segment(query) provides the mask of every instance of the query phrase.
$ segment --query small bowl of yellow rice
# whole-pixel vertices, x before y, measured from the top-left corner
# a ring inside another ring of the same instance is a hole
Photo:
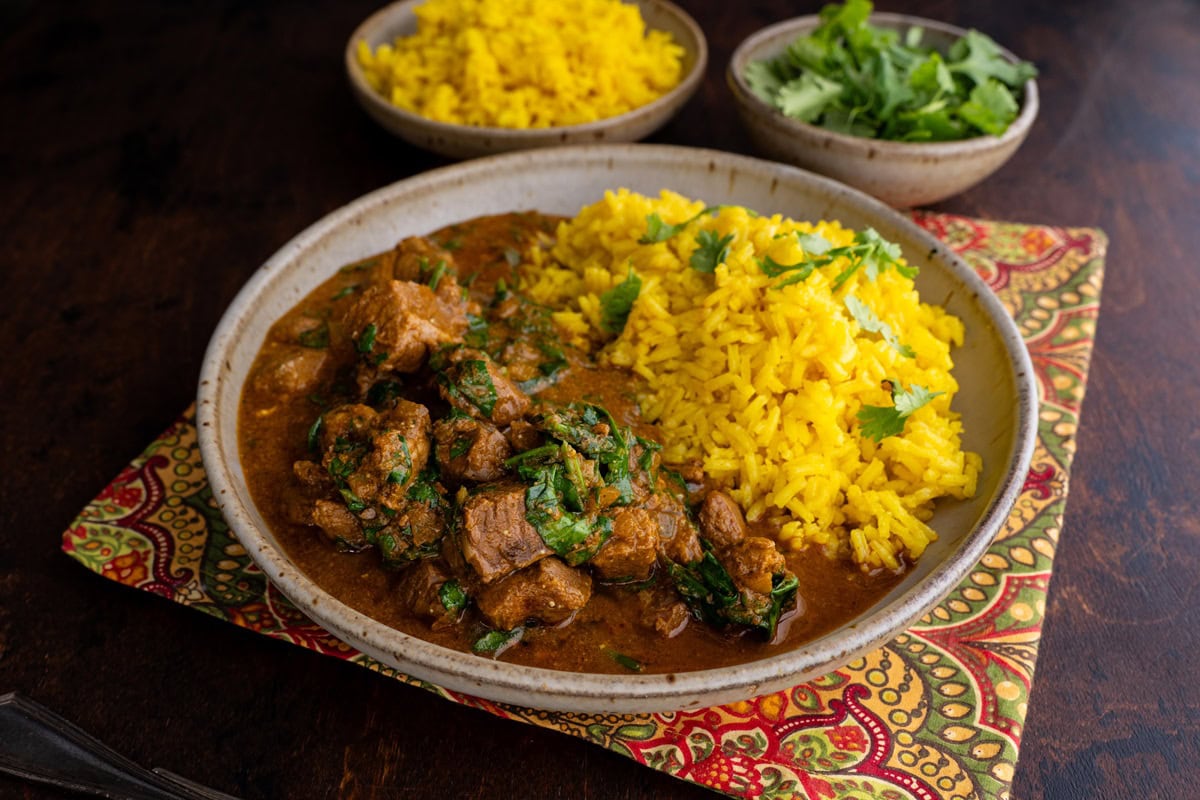
[[[451,158],[469,158],[515,150],[571,144],[638,141],[663,126],[687,101],[700,85],[707,60],[707,43],[696,21],[667,0],[560,0],[402,0],[380,9],[353,31],[345,50],[345,65],[355,98],[378,124],[409,143]]]

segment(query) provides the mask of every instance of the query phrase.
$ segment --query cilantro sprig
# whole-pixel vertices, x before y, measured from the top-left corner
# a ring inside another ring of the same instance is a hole
[[[792,264],[780,264],[767,255],[759,261],[759,268],[771,278],[792,273],[772,287],[777,289],[806,280],[816,269],[832,264],[840,259],[847,259],[847,264],[834,280],[832,290],[836,292],[859,268],[865,268],[868,279],[874,281],[879,274],[889,269],[894,269],[905,277],[912,278],[918,274],[918,269],[900,262],[902,254],[900,246],[885,239],[871,227],[855,233],[852,244],[835,248],[822,235],[799,232],[795,233],[805,254],[800,261]]]
[[[677,224],[667,224],[657,212],[649,214],[646,218],[647,232],[638,240],[638,244],[651,244],[665,242],[681,232],[694,222],[706,215],[716,214],[723,206],[705,206],[701,211],[689,218]]]
[[[911,347],[900,342],[897,336],[889,325],[881,320],[870,307],[853,295],[848,295],[845,299],[845,304],[848,310],[863,330],[872,333],[878,333],[889,346],[902,356],[909,358],[915,358],[915,354]]]
[[[1019,114],[1021,87],[1038,72],[1030,62],[1011,63],[992,39],[977,31],[970,31],[943,54],[922,45],[923,30],[910,27],[902,37],[899,32],[869,25],[873,4],[868,0],[848,0],[843,4],[827,5],[821,12],[821,24],[809,34],[792,42],[781,57],[749,64],[744,75],[752,91],[787,116],[844,134],[900,141],[943,141],[1002,134]]]
[[[915,411],[928,403],[944,392],[931,392],[926,388],[913,383],[908,390],[904,390],[899,381],[887,378],[894,406],[882,406],[864,405],[856,415],[861,425],[862,434],[879,442],[886,438],[903,432],[906,419]]]
[[[620,334],[623,330],[641,289],[642,279],[633,271],[632,264],[628,270],[627,277],[621,282],[603,293],[599,298],[601,314],[600,326],[606,333]]]
[[[697,247],[689,259],[689,264],[691,268],[703,273],[713,273],[719,264],[724,263],[728,256],[730,245],[734,238],[733,232],[721,237],[718,232],[707,230],[700,230],[696,236]]]

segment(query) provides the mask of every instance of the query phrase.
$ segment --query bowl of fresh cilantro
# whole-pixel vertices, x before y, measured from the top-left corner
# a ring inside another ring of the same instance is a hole
[[[986,34],[927,19],[897,14],[874,14],[870,0],[851,0],[827,6],[818,14],[777,23],[752,35],[735,50],[726,73],[743,121],[754,144],[767,156],[827,175],[865,191],[894,206],[907,207],[936,202],[959,193],[987,178],[1008,160],[1024,140],[1038,112],[1036,68],[998,45]]]

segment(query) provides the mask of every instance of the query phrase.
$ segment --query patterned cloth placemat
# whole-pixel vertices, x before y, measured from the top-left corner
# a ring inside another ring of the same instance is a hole
[[[1106,239],[1099,230],[988,222],[959,216],[917,212],[915,221],[948,243],[974,267],[1007,306],[1028,345],[1041,391],[1039,438],[1024,489],[1006,525],[976,569],[937,607],[888,645],[817,680],[745,702],[687,712],[634,715],[571,714],[507,706],[455,693],[393,671],[341,642],[299,613],[261,574],[217,513],[198,452],[192,408],[161,435],[83,510],[62,538],[62,550],[90,569],[121,584],[153,592],[241,626],[358,664],[502,717],[550,728],[594,742],[668,774],[744,798],[1003,798],[1009,795],[1031,688],[1050,575],[1067,494],[1069,470],[1099,307]]]

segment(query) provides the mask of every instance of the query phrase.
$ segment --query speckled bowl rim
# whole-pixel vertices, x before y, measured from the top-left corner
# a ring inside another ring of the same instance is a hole
[[[403,119],[416,128],[423,128],[435,134],[466,136],[476,139],[541,142],[550,137],[575,138],[621,126],[625,123],[654,115],[659,112],[668,113],[667,107],[680,103],[695,92],[703,79],[708,62],[708,44],[702,28],[687,12],[669,0],[640,0],[655,5],[674,17],[689,31],[691,42],[687,43],[694,51],[694,63],[676,86],[653,101],[618,115],[580,124],[539,128],[514,128],[491,126],[460,125],[433,120],[392,104],[371,87],[365,78],[356,56],[358,43],[367,37],[366,33],[397,12],[401,6],[417,6],[425,0],[398,0],[375,12],[360,24],[350,36],[344,52],[344,62],[347,75],[359,98],[369,103],[379,112]],[[622,0],[635,4],[635,0]]]
[[[859,154],[874,151],[882,157],[937,159],[969,157],[976,154],[995,150],[1026,136],[1038,113],[1039,100],[1036,80],[1030,79],[1024,84],[1021,111],[1002,136],[983,135],[961,140],[938,142],[905,142],[847,135],[788,117],[758,97],[750,88],[744,77],[745,69],[749,62],[763,58],[752,54],[767,41],[788,35],[794,38],[820,22],[819,15],[807,15],[778,22],[750,35],[735,48],[727,66],[727,79],[738,101],[753,106],[761,114],[776,117],[778,125],[803,135],[828,141],[830,148],[842,152]],[[967,34],[967,30],[941,21],[906,14],[879,12],[871,15],[869,21],[882,27],[920,27],[960,38]],[[1000,52],[1013,63],[1020,60],[1016,55],[997,43]]]
[[[1012,319],[973,269],[936,238],[879,201],[835,181],[789,166],[724,152],[662,145],[610,144],[523,151],[474,160],[428,172],[377,190],[325,216],[282,247],[246,283],[217,326],[205,356],[197,396],[197,430],[202,457],[216,503],[236,537],[274,585],[308,615],[340,639],[414,677],[458,691],[498,701],[555,710],[635,713],[709,706],[783,689],[841,666],[902,632],[960,582],[973,568],[1002,527],[1021,490],[1034,448],[1037,413],[1037,389],[1028,352]],[[954,551],[919,583],[868,616],[794,649],[762,660],[730,667],[674,674],[620,675],[566,672],[514,665],[444,648],[390,628],[345,605],[308,579],[252,520],[250,497],[240,479],[235,406],[224,429],[218,402],[223,390],[238,398],[242,382],[232,375],[231,355],[267,289],[328,236],[385,209],[398,214],[405,204],[428,202],[445,188],[483,183],[499,174],[530,173],[569,176],[571,171],[619,165],[627,170],[658,168],[675,172],[707,170],[734,182],[747,181],[798,187],[831,206],[840,203],[889,227],[901,228],[970,293],[998,338],[1014,384],[1012,440],[1002,477],[976,524]]]

